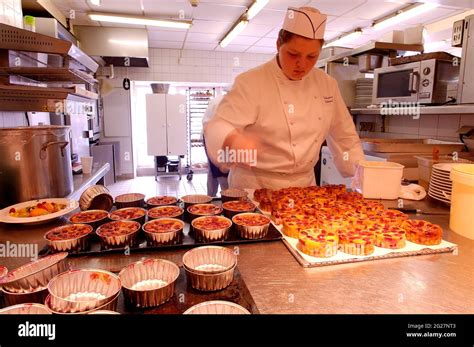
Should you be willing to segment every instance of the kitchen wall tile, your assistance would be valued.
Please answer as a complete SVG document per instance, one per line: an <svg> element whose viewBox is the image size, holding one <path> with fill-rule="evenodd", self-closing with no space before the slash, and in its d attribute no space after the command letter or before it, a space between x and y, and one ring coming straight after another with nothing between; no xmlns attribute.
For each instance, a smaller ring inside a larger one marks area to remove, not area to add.
<svg viewBox="0 0 474 347"><path fill-rule="evenodd" d="M460 115L439 115L438 128L437 136L440 137L457 137L457 131L460 127Z"/></svg>
<svg viewBox="0 0 474 347"><path fill-rule="evenodd" d="M438 115L420 115L419 131L419 135L424 136L436 136L437 134L438 125L439 117Z"/></svg>
<svg viewBox="0 0 474 347"><path fill-rule="evenodd" d="M474 114L464 114L466 115L461 115L460 122L460 127L465 126L474 126Z"/></svg>

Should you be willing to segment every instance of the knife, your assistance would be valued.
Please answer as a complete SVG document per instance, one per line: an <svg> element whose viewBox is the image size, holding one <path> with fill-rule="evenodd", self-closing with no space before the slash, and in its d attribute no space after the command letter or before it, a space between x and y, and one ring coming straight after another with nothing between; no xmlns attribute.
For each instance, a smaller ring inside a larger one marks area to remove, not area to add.
<svg viewBox="0 0 474 347"><path fill-rule="evenodd" d="M420 209L399 208L398 208L390 208L388 209L397 210L404 213L411 214L430 215L450 215L450 212L444 212L446 211L440 212L436 212L424 211Z"/></svg>

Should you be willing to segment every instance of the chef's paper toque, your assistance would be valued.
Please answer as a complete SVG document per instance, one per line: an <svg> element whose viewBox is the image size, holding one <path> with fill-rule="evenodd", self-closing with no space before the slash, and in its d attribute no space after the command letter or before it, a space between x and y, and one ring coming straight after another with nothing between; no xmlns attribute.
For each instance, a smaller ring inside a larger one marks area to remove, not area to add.
<svg viewBox="0 0 474 347"><path fill-rule="evenodd" d="M327 18L325 14L320 13L317 9L308 7L296 8L290 7L287 12L284 23L282 28L287 31L311 39L324 39L324 35Z"/></svg>

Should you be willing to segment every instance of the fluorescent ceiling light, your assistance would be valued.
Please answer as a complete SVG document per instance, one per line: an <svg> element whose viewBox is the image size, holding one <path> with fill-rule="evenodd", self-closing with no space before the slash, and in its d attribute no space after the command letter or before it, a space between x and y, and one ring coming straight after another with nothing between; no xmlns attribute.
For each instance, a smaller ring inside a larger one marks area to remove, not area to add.
<svg viewBox="0 0 474 347"><path fill-rule="evenodd" d="M324 48L327 47L343 45L349 43L349 42L358 38L362 35L362 30L360 29L356 29L356 30L348 34L341 36L335 40L331 41L324 45Z"/></svg>
<svg viewBox="0 0 474 347"><path fill-rule="evenodd" d="M269 0L255 0L252 4L248 9L246 13L247 19L250 20L256 16L264 7L268 4Z"/></svg>
<svg viewBox="0 0 474 347"><path fill-rule="evenodd" d="M132 46L147 46L147 42L145 41L138 41L140 40L135 41L129 40L125 40L109 39L108 42L114 44Z"/></svg>
<svg viewBox="0 0 474 347"><path fill-rule="evenodd" d="M100 13L89 13L88 15L91 20L105 22L124 24L140 25L153 26L173 28L184 29L188 29L192 25L191 21L164 20L152 19L141 17L137 17L125 15L119 15Z"/></svg>
<svg viewBox="0 0 474 347"><path fill-rule="evenodd" d="M224 48L238 35L244 30L248 23L248 20L246 20L242 19L241 21L228 32L224 38L220 43L220 47Z"/></svg>
<svg viewBox="0 0 474 347"><path fill-rule="evenodd" d="M378 30L382 30L386 28L400 24L400 23L430 11L438 7L438 4L430 3L421 3L421 4L410 7L405 10L401 10L398 14L387 18L375 23L372 28L377 31Z"/></svg>
<svg viewBox="0 0 474 347"><path fill-rule="evenodd" d="M90 3L95 6L100 6L101 2L101 0L90 0Z"/></svg>

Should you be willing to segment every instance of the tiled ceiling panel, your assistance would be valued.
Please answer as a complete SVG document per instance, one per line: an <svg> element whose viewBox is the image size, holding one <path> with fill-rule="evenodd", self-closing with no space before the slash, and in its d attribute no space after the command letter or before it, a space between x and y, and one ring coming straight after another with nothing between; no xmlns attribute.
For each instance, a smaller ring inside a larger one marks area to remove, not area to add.
<svg viewBox="0 0 474 347"><path fill-rule="evenodd" d="M325 39L330 40L360 27L366 29L363 36L347 44L348 47L354 47L376 39L392 30L401 30L419 24L428 24L461 13L467 9L474 7L474 0L435 0L441 7L391 28L378 32L370 30L371 23L375 20L391 14L413 2L412 0L270 0L266 6L247 26L241 34L225 48L218 47L218 43L244 13L253 0L200 0L198 7L192 7L188 0L102 0L101 6L92 6L88 0L52 0L68 18L71 9L75 9L76 17L70 21L75 25L88 25L112 27L129 27L138 28L142 26L126 25L91 21L86 13L92 11L145 16L152 18L192 19L193 24L189 30L181 30L173 28L147 27L150 47L215 50L233 52L266 53L270 54L275 52L275 41L282 25L287 7L312 6L329 15L326 30ZM440 40L450 38L450 32L448 30L436 35Z"/></svg>

